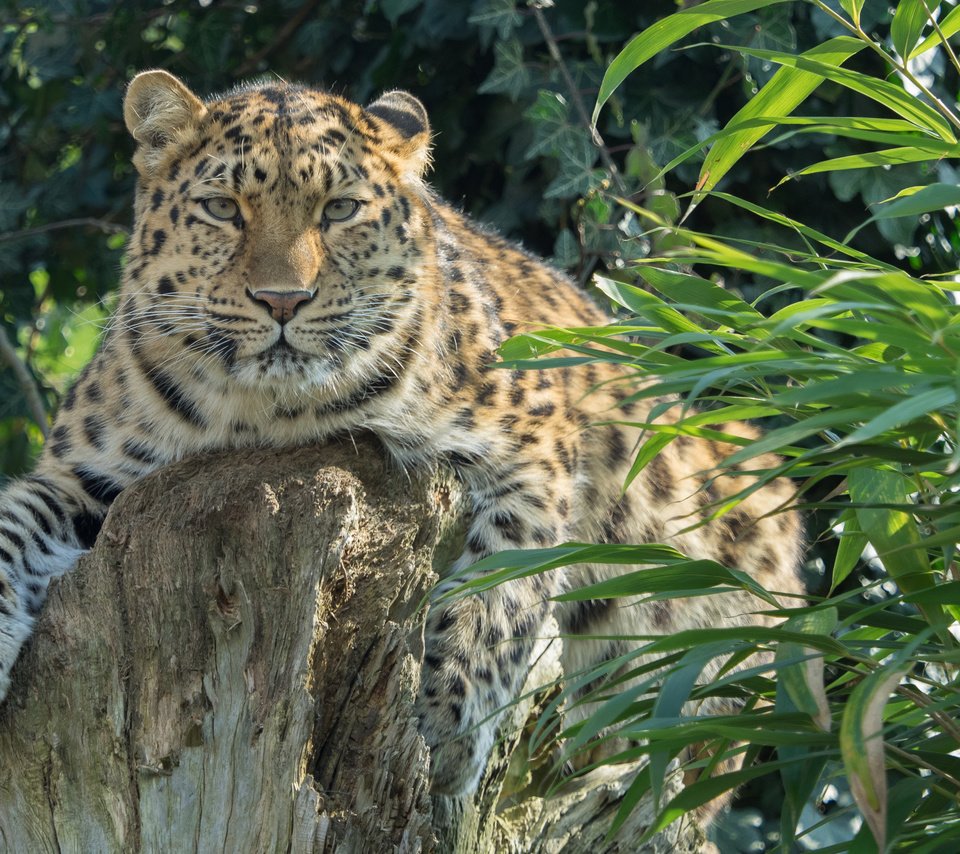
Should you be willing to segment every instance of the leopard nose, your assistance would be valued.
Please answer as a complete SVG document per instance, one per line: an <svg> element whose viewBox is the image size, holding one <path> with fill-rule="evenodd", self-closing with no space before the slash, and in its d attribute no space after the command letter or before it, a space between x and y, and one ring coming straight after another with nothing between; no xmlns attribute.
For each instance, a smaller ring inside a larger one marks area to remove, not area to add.
<svg viewBox="0 0 960 854"><path fill-rule="evenodd" d="M266 306L273 318L282 325L287 323L294 316L301 305L313 299L316 292L307 290L287 291L259 290L254 292L248 292L253 300Z"/></svg>

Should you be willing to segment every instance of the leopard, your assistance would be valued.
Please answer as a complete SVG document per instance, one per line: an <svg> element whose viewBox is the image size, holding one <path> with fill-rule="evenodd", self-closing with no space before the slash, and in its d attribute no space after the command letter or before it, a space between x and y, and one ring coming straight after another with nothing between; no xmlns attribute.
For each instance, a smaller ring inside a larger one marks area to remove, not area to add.
<svg viewBox="0 0 960 854"><path fill-rule="evenodd" d="M679 435L638 473L630 471L657 399L634 395L622 367L600 360L519 370L498 363L498 348L513 335L542 328L595 328L611 320L596 300L559 270L441 199L427 181L432 149L432 129L422 101L402 90L387 91L365 107L322 89L271 79L241 84L228 92L203 99L165 70L137 74L126 88L122 116L134 142L135 189L133 219L116 309L95 355L63 399L35 469L0 492L0 701L10 692L12 670L39 617L51 580L73 569L95 542L111 504L123 491L160 467L206 452L301 446L361 433L377 436L387 457L403 468L446 464L461 481L470 506L462 553L441 576L426 617L423 669L416 714L430 752L432 791L445 796L475 792L505 709L520 691L549 618L563 635L562 669L570 675L625 653L628 636L668 634L706 626L734 626L770 620L740 592L679 601L557 600L561 593L611 577L620 569L593 563L520 577L470 596L448 596L479 560L506 550L549 548L564 543L666 543L693 558L712 559L748 573L770 590L800 595L801 521L790 511L791 485L774 479L718 519L710 510L756 480L756 472L721 478L710 474L735 446L713 438ZM716 429L754 437L753 427L722 425Z"/></svg>

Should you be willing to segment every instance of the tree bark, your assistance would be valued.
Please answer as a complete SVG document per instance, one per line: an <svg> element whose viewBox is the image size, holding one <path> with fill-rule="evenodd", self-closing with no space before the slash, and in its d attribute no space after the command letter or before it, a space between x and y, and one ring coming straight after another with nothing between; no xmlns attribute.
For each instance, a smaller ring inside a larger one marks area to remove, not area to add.
<svg viewBox="0 0 960 854"><path fill-rule="evenodd" d="M159 472L123 493L111 510L95 548L72 574L54 584L35 637L17 667L9 699L0 711L0 851L19 852L466 852L695 851L703 837L694 825L677 823L642 849L635 843L652 814L643 803L614 841L603 839L635 768L603 769L556 798L501 797L508 763L534 700L513 708L476 799L430 798L428 750L417 730L414 706L423 654L423 604L437 575L458 554L465 515L464 494L449 470L404 473L388 464L372 439L290 451L237 453L187 461ZM545 646L528 688L557 677L559 639Z"/></svg>

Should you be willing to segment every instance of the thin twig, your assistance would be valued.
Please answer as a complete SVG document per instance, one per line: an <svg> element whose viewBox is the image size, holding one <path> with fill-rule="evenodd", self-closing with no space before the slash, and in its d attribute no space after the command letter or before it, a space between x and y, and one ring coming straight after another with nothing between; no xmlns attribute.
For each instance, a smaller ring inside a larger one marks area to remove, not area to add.
<svg viewBox="0 0 960 854"><path fill-rule="evenodd" d="M590 133L592 141L599 151L601 159L613 182L621 195L627 196L627 188L620 176L616 165L596 129L594 128L575 82L561 54L553 33L541 9L542 0L529 0L528 4L531 9L546 43L551 57L558 67L568 90L575 109L585 129Z"/></svg>
<svg viewBox="0 0 960 854"><path fill-rule="evenodd" d="M106 220L90 217L81 217L49 223L38 226L0 234L0 243L13 241L52 231L77 227L93 227L110 234L120 234L129 235L129 230L123 226Z"/></svg>
<svg viewBox="0 0 960 854"><path fill-rule="evenodd" d="M909 699L929 714L933 719L937 721L947 734L953 739L955 743L960 744L960 727L949 716L940 711L928 709L934 703L926 694L907 685L902 684L897 687L895 692Z"/></svg>
<svg viewBox="0 0 960 854"><path fill-rule="evenodd" d="M27 367L18 356L15 348L7 335L6 330L0 327L0 356L10 367L23 393L31 414L44 436L48 436L48 417L39 390Z"/></svg>
<svg viewBox="0 0 960 854"><path fill-rule="evenodd" d="M928 18L931 23L941 42L941 44L955 68L960 72L960 63L950 44L948 39L943 33L935 16L935 10L931 8L926 8ZM905 64L909 58L904 58Z"/></svg>

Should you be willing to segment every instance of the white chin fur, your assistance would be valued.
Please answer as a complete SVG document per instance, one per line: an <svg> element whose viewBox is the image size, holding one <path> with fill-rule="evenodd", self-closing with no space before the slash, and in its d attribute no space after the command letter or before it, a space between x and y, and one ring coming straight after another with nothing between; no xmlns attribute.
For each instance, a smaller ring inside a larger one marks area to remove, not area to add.
<svg viewBox="0 0 960 854"><path fill-rule="evenodd" d="M261 387L265 383L280 383L298 388L321 387L330 382L337 369L330 361L312 357L295 359L291 358L275 359L266 363L254 360L239 362L232 367L230 373L233 380L241 385L254 388Z"/></svg>

